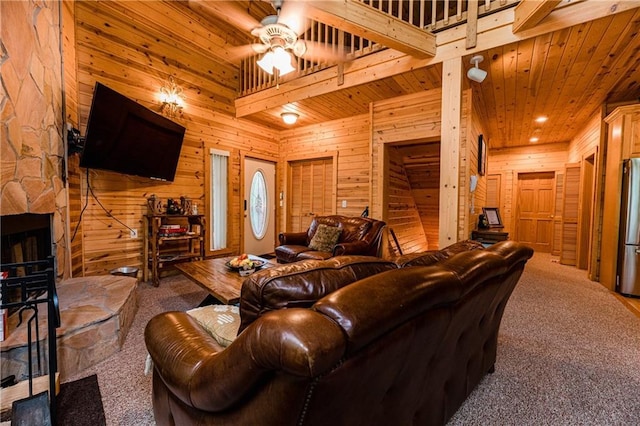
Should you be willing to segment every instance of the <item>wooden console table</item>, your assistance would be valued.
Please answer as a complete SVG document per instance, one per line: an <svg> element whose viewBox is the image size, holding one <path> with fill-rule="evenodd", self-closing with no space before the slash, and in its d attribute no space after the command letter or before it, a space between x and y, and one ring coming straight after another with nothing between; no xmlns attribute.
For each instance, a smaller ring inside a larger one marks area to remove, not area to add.
<svg viewBox="0 0 640 426"><path fill-rule="evenodd" d="M499 229L495 229L489 228L490 229L472 230L472 239L480 242L484 244L492 244L509 239L509 233L503 231Z"/></svg>

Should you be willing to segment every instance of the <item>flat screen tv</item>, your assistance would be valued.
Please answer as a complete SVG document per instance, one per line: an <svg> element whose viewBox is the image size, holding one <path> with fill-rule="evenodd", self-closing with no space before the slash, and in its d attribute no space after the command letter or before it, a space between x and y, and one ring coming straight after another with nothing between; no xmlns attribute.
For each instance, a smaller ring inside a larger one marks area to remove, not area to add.
<svg viewBox="0 0 640 426"><path fill-rule="evenodd" d="M185 131L184 127L156 113L100 83L96 83L80 163L80 167L105 170L166 181L173 181L175 175Z"/></svg>

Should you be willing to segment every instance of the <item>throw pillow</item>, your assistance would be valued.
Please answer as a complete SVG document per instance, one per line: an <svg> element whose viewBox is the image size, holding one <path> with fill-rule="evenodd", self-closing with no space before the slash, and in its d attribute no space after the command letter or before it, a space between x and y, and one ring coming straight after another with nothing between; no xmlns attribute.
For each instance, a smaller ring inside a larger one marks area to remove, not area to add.
<svg viewBox="0 0 640 426"><path fill-rule="evenodd" d="M239 309L237 306L216 304L197 308L187 311L221 346L226 347L236 338L240 323Z"/></svg>
<svg viewBox="0 0 640 426"><path fill-rule="evenodd" d="M341 233L341 229L337 227L328 226L320 223L314 235L309 244L309 246L311 249L319 251L332 252L334 247L337 243Z"/></svg>

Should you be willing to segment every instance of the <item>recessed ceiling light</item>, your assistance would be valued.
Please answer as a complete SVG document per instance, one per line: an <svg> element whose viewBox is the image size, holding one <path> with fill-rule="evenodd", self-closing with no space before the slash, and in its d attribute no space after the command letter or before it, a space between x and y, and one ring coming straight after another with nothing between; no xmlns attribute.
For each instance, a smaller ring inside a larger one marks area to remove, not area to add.
<svg viewBox="0 0 640 426"><path fill-rule="evenodd" d="M535 121L539 123L543 123L547 121L548 119L548 117L544 116L540 116L535 119Z"/></svg>
<svg viewBox="0 0 640 426"><path fill-rule="evenodd" d="M528 140L533 143L540 141L539 140L539 138L537 137L532 137Z"/></svg>

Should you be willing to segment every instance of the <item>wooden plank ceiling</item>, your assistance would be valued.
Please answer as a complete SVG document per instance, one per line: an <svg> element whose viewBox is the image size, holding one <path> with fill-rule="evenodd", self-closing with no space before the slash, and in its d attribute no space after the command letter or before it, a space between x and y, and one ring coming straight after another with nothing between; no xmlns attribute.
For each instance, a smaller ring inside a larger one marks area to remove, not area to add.
<svg viewBox="0 0 640 426"><path fill-rule="evenodd" d="M570 141L585 125L602 104L640 100L640 9L637 8L565 29L480 52L485 57L480 67L488 71L488 76L483 83L467 82L480 102L490 147L499 148L529 145L531 137L536 137L538 144ZM335 91L271 108L244 117L276 129L290 128L282 123L280 113L286 110L296 111L300 116L297 127L367 113L370 102L441 87L441 65L437 64L344 89L337 86ZM249 25L274 12L269 2L251 1L233 2L233 14L224 14L225 2L216 2L218 11L189 2L193 10L200 13L214 25L228 28L229 49L246 43L251 39L240 35ZM535 118L542 115L549 117L545 124L536 123ZM471 54L462 59L466 68L471 68Z"/></svg>

